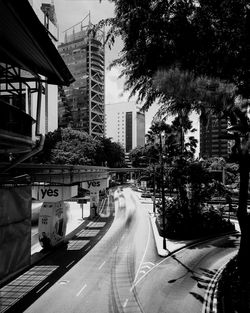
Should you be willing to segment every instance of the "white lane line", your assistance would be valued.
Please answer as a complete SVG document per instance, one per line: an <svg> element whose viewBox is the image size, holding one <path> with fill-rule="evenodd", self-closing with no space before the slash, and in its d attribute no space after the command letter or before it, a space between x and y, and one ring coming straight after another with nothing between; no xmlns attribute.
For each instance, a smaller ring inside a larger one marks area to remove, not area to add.
<svg viewBox="0 0 250 313"><path fill-rule="evenodd" d="M149 269L151 268L151 267L147 265L143 265L142 267L141 265L141 269L147 269L145 268Z"/></svg>
<svg viewBox="0 0 250 313"><path fill-rule="evenodd" d="M103 267L106 262L105 260L99 267L98 270L99 270Z"/></svg>
<svg viewBox="0 0 250 313"><path fill-rule="evenodd" d="M66 267L67 268L71 266L75 261L74 259L73 261L69 263Z"/></svg>
<svg viewBox="0 0 250 313"><path fill-rule="evenodd" d="M126 307L128 302L128 298L127 298L124 303L123 306L124 309Z"/></svg>
<svg viewBox="0 0 250 313"><path fill-rule="evenodd" d="M50 283L48 281L46 284L37 291L35 292L38 293L43 289Z"/></svg>
<svg viewBox="0 0 250 313"><path fill-rule="evenodd" d="M84 250L87 251L90 249L91 249L91 245L89 246Z"/></svg>
<svg viewBox="0 0 250 313"><path fill-rule="evenodd" d="M87 286L86 283L79 291L76 295L78 297Z"/></svg>
<svg viewBox="0 0 250 313"><path fill-rule="evenodd" d="M151 264L152 266L156 265L152 262L144 262L144 264Z"/></svg>
<svg viewBox="0 0 250 313"><path fill-rule="evenodd" d="M148 247L150 240L151 228L150 223L148 218L148 234L146 246L144 252L144 253L141 260L135 276L132 286L130 290L132 293L133 288L135 287L135 283L139 273L145 257Z"/></svg>

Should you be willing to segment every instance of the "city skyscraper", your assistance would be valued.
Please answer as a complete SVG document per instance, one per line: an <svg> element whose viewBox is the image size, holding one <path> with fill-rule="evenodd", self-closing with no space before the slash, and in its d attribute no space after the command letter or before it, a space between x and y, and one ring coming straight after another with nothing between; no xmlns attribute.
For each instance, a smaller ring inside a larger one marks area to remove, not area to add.
<svg viewBox="0 0 250 313"><path fill-rule="evenodd" d="M133 102L122 102L120 103L106 104L106 118L105 133L106 137L111 138L114 142L118 142L124 147L125 153L129 153L133 149L138 146L144 146L145 142L145 114L141 112L139 107Z"/></svg>
<svg viewBox="0 0 250 313"><path fill-rule="evenodd" d="M206 124L200 120L200 157L206 158L211 157L222 157L227 158L229 153L230 148L229 143L227 139L223 139L223 134L226 134L226 130L228 126L228 121L224 118L219 118L216 116L212 115L207 124Z"/></svg>
<svg viewBox="0 0 250 313"><path fill-rule="evenodd" d="M64 43L60 44L58 48L59 52L70 70L76 81L68 87L60 87L59 92L58 123L59 127L66 127L70 125L73 129L82 130L95 137L104 135L104 117L105 113L104 98L104 78L105 73L104 46L104 32L100 30L96 32L93 30L93 26L90 21L89 15L79 23L66 30ZM88 18L87 25L84 24Z"/></svg>

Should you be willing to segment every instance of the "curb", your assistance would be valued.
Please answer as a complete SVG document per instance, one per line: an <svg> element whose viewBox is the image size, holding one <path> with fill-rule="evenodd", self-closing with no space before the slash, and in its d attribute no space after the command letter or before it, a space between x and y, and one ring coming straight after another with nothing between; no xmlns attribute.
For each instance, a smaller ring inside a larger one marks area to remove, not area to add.
<svg viewBox="0 0 250 313"><path fill-rule="evenodd" d="M218 299L218 282L227 264L226 262L219 270L218 268L218 270L212 278L208 286L207 291L206 289L205 300L202 309L202 313L217 313L218 311L217 307Z"/></svg>
<svg viewBox="0 0 250 313"><path fill-rule="evenodd" d="M170 251L168 250L163 249L163 248L158 239L160 238L158 237L162 238L162 242L163 241L163 237L160 236L155 222L156 218L151 216L150 212L149 214L149 217L150 219L153 232L156 246L157 250L159 256L164 257L168 256L170 253Z"/></svg>
<svg viewBox="0 0 250 313"><path fill-rule="evenodd" d="M83 222L78 226L66 235L65 238L56 245L50 250L44 251L43 249L40 251L30 255L30 264L12 274L5 278L0 282L0 288L4 287L6 285L24 273L29 270L35 265L46 257L51 254L57 249L66 244L70 239L74 237L76 233L82 229L87 226L88 223L97 221L100 216L96 215L93 219L89 219L89 217Z"/></svg>
<svg viewBox="0 0 250 313"><path fill-rule="evenodd" d="M227 235L240 233L238 231L234 231L213 235L208 236L199 238L198 239L190 240L189 242L182 244L183 245L176 248L175 248L171 251L167 249L166 250L161 247L160 240L163 240L163 237L159 235L159 234L155 221L156 218L149 213L149 217L150 219L153 232L158 255L162 257L166 257L180 250L190 246L195 245L199 243L205 242L211 239L214 239L222 237ZM166 237L167 243L168 245L168 240Z"/></svg>
<svg viewBox="0 0 250 313"><path fill-rule="evenodd" d="M177 248L170 251L168 249L164 250L160 241L164 238L160 236L155 222L156 218L151 214L153 213L148 212L153 232L157 251L159 256L163 257L167 257L187 247L213 239L219 238L227 235L240 233L238 231L234 231L212 236L203 237L196 240L191 241L182 245L182 246ZM208 288L206 291L205 299L206 299L205 303L202 309L202 313L217 313L218 311L217 307L218 301L218 282L227 264L227 263L221 267L216 273L212 279Z"/></svg>

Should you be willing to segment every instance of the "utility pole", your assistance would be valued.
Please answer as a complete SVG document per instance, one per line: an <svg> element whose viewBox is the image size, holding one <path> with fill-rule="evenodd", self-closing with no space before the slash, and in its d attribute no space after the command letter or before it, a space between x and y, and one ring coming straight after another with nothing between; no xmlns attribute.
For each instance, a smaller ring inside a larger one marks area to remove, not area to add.
<svg viewBox="0 0 250 313"><path fill-rule="evenodd" d="M155 181L155 165L153 162L153 210L154 216L156 212L155 211L155 198L156 194Z"/></svg>
<svg viewBox="0 0 250 313"><path fill-rule="evenodd" d="M161 175L162 199L162 208L163 230L163 249L167 250L166 249L166 241L165 234L166 230L165 219L165 197L164 180L164 170L163 155L162 142L161 133L160 136L160 157Z"/></svg>

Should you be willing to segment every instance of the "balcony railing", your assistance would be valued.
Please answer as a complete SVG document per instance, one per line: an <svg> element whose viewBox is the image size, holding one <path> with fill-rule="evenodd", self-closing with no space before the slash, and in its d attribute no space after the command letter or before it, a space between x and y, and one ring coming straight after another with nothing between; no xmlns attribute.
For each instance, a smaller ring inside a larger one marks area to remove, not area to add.
<svg viewBox="0 0 250 313"><path fill-rule="evenodd" d="M35 122L33 118L18 108L0 99L0 150L5 149L8 151L12 151L13 148L16 152L25 150L33 144L32 139L32 124ZM13 144L17 145L14 148Z"/></svg>

